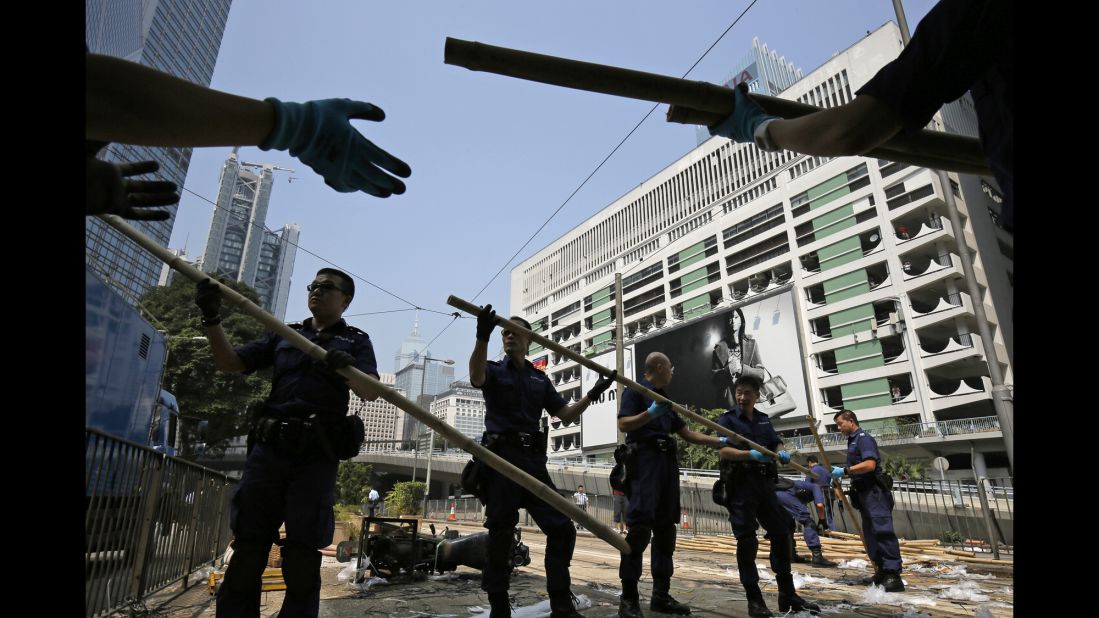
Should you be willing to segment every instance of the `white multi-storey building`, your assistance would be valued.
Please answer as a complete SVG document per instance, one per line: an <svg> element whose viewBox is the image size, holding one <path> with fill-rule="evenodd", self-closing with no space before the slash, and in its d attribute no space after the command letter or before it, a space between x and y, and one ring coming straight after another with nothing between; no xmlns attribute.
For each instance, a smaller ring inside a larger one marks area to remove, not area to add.
<svg viewBox="0 0 1099 618"><path fill-rule="evenodd" d="M482 391L478 388L473 387L470 383L458 381L451 384L450 388L438 394L432 403L430 410L433 415L459 431L464 435L479 442L484 431L485 403ZM443 447L440 436L436 436L435 443L436 450Z"/></svg>
<svg viewBox="0 0 1099 618"><path fill-rule="evenodd" d="M898 435L890 448L911 457L956 456L950 468L1007 468L1003 442L990 396L990 383L975 318L974 303L984 303L1006 385L1012 386L1011 335L1012 237L996 226L995 179L951 174L950 187L941 187L937 173L927 169L864 157L827 158L761 150L715 137L698 146L511 270L511 311L527 317L537 332L590 357L614 347L614 274L622 272L625 346L723 309L743 306L778 293L792 291L798 346L778 353L800 356L810 415L830 426L834 412L844 407L856 411L863 425L883 436ZM781 96L824 108L852 101L853 93L901 50L899 29L890 21L785 90ZM578 364L534 345L530 358L548 357L546 370L567 400L583 396ZM550 442L569 442L569 448L550 449L550 457L589 456L575 427L551 423ZM969 296L955 240L963 236L972 256L981 298ZM790 437L805 429L806 415L776 420L776 427ZM954 194L964 229L954 229L947 215L943 192ZM964 101L943 112L946 123L967 113ZM787 444L808 450L795 436ZM828 448L845 446L833 435Z"/></svg>
<svg viewBox="0 0 1099 618"><path fill-rule="evenodd" d="M407 415L391 403L380 397L373 401L364 401L351 390L350 394L349 411L360 416L364 422L365 430L365 439L362 451L367 452L399 450L401 445L393 441L401 438L396 433L400 419ZM394 387L395 383L395 374L381 372L380 381L387 386ZM396 389L400 394L404 395L403 391Z"/></svg>

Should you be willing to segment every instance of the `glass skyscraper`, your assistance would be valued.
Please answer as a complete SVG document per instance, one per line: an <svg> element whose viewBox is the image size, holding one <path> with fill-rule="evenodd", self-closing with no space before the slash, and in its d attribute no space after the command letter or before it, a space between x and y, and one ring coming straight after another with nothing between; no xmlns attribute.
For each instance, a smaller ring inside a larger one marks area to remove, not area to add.
<svg viewBox="0 0 1099 618"><path fill-rule="evenodd" d="M91 52L130 60L205 86L210 84L232 0L86 0L86 44ZM93 216L86 220L86 257L90 267L102 277L113 281L126 299L131 303L157 283L162 263ZM183 188L191 154L191 148L159 148L112 144L99 157L113 161L157 160L161 165L159 176ZM154 222L134 221L130 223L165 247L170 239L177 206L170 206L170 219Z"/></svg>

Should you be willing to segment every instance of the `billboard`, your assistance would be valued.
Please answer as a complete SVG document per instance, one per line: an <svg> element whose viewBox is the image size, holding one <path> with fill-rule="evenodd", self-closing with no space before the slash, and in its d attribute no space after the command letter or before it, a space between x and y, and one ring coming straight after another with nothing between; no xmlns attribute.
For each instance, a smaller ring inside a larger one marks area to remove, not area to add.
<svg viewBox="0 0 1099 618"><path fill-rule="evenodd" d="M774 418L805 417L808 411L806 386L802 366L803 355L798 342L796 317L791 290L761 300L713 314L701 320L659 334L635 344L638 372L636 379L641 379L645 359L650 352L659 351L667 355L675 368L673 382L664 389L670 398L679 403L707 409L733 407L732 384L739 375L747 373L759 376L764 383L757 409Z"/></svg>
<svg viewBox="0 0 1099 618"><path fill-rule="evenodd" d="M618 443L617 422L618 403L616 386L612 385L597 401L592 403L581 416L581 443L585 451L603 446L614 445ZM585 393L599 380L599 375L586 367L582 367L581 380L581 390ZM613 369L616 365L615 351L611 351L593 358L594 363ZM624 375L632 376L634 372L633 349L627 346L624 350Z"/></svg>

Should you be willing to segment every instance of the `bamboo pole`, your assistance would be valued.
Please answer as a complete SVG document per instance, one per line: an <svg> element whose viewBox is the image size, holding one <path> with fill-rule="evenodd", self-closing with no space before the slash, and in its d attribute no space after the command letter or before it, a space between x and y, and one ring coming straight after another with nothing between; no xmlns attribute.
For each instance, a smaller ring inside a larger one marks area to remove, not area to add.
<svg viewBox="0 0 1099 618"><path fill-rule="evenodd" d="M717 432L742 441L751 448L778 460L776 453L704 417L669 399L663 395L645 387L631 379L620 374L615 376L615 380L651 399L668 403L676 412L693 420ZM577 353L512 321L497 315L496 324L511 331L524 333L534 341L571 359L604 377L609 377L612 371ZM479 314L482 308L451 294L446 301L449 305L475 316ZM805 467L791 461L788 465L815 478L815 474Z"/></svg>
<svg viewBox="0 0 1099 618"><path fill-rule="evenodd" d="M542 83L625 97L670 104L668 121L711 125L721 121L734 110L734 90L714 84L489 45L447 37L444 52L444 63ZM924 130L916 136L895 136L879 147L861 154L863 155L938 169L992 175L977 139ZM794 118L821 109L797 102L753 93L748 95L768 113L785 118Z"/></svg>
<svg viewBox="0 0 1099 618"><path fill-rule="evenodd" d="M839 497L843 504L846 511L850 512L852 521L857 529L859 538L862 543L865 552L868 559L873 562L860 521L861 513L856 515L845 493L843 492L841 487L837 487L832 483L832 488L837 497ZM827 470L831 470L831 464L830 464L815 424L815 420L811 415L808 419L808 425L815 439L820 456Z"/></svg>
<svg viewBox="0 0 1099 618"><path fill-rule="evenodd" d="M436 417L385 384L353 367L346 367L337 371L355 385L369 389L415 418L488 465L501 474L529 491L552 507L576 521L624 554L630 554L630 548L622 536L544 484ZM218 286L222 296L243 312L251 316L315 360L322 361L327 351L312 342L234 290L216 281L208 274L198 270L160 246L116 215L102 215L103 220L173 268L197 283L208 278Z"/></svg>

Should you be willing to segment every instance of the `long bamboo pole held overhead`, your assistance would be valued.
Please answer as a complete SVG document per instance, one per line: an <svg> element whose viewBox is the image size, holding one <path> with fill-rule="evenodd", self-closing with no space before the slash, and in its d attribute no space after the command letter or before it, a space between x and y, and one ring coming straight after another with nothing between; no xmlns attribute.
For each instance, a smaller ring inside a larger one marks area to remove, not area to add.
<svg viewBox="0 0 1099 618"><path fill-rule="evenodd" d="M706 418L621 374L617 374L614 379L625 386L643 394L648 398L670 404L675 411L719 433L746 443L751 448L759 451L777 460L777 454L753 441ZM511 331L524 333L534 341L571 359L604 377L609 377L613 372L586 357L501 316L496 316L496 324ZM481 307L452 295L446 300L449 305L475 316L481 312ZM792 461L788 465L816 479L815 473L805 467Z"/></svg>
<svg viewBox="0 0 1099 618"><path fill-rule="evenodd" d="M669 104L667 121L710 126L721 121L734 110L734 90L710 83L512 49L447 37L444 52L444 63L465 68L581 90ZM975 174L992 175L977 139L926 130L912 134L895 136L877 148L864 152L862 156L873 157L925 167ZM791 100L751 93L750 97L768 113L785 118L794 118L823 109Z"/></svg>
<svg viewBox="0 0 1099 618"><path fill-rule="evenodd" d="M526 489L555 509L576 521L624 554L630 554L630 548L622 536L549 487L433 415L385 384L353 367L346 367L337 371L356 385L366 386L388 401L426 425L509 479ZM101 219L179 272L196 282L208 279L217 284L223 298L273 331L292 345L318 361L325 359L326 350L312 342L234 290L218 282L207 273L200 271L157 244L116 215L101 215Z"/></svg>

